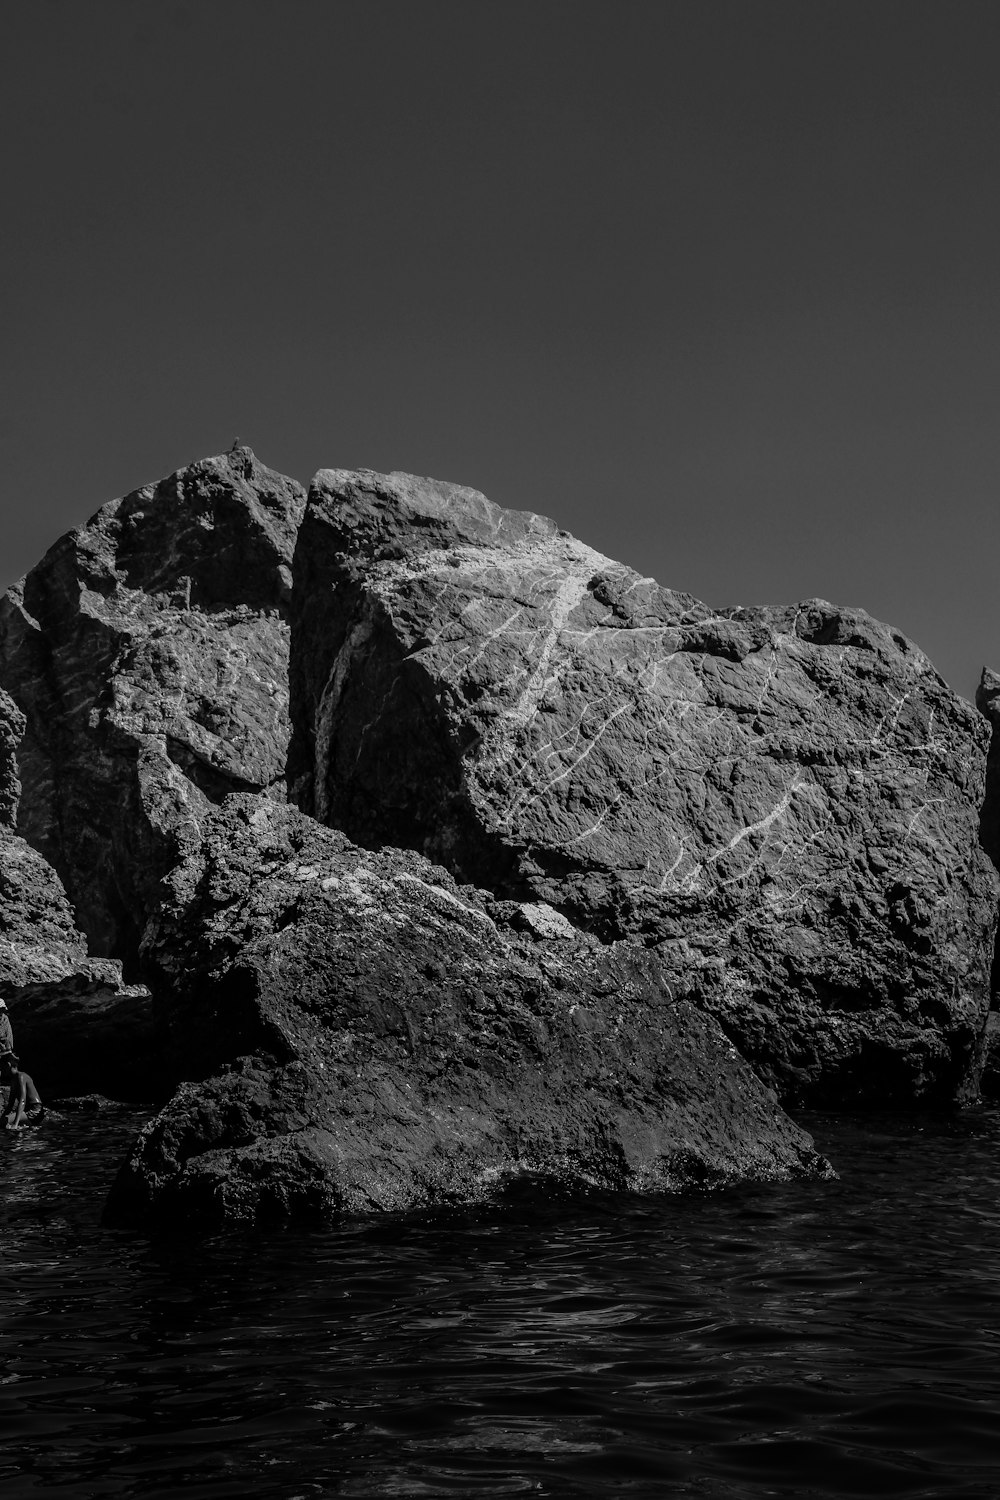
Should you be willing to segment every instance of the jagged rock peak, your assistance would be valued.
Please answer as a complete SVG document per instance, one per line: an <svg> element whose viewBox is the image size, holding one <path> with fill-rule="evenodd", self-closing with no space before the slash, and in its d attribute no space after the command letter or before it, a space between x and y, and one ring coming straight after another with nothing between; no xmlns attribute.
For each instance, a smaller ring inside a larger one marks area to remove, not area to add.
<svg viewBox="0 0 1000 1500"><path fill-rule="evenodd" d="M0 682L25 720L16 754L21 779L18 831L55 866L95 952L132 961L158 884L209 807L233 790L268 788L283 797L287 739L288 628L285 622L295 539L306 501L303 487L261 465L248 448L197 462L103 507L83 526L57 542L35 568L0 600Z"/></svg>
<svg viewBox="0 0 1000 1500"><path fill-rule="evenodd" d="M987 666L983 666L976 694L976 705L984 715L994 723L1000 710L1000 674Z"/></svg>
<svg viewBox="0 0 1000 1500"><path fill-rule="evenodd" d="M205 458L102 507L83 528L64 537L55 548L71 551L82 580L100 590L112 584L170 600L189 608L233 608L243 604L255 609L275 609L285 604L291 584L290 564L305 503L305 490L297 482L263 466L249 447L237 447L224 454Z"/></svg>

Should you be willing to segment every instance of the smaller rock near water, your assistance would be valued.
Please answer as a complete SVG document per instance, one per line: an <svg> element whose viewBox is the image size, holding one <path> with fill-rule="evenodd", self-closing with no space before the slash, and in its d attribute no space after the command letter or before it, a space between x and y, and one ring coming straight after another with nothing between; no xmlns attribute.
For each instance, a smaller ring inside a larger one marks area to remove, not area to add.
<svg viewBox="0 0 1000 1500"><path fill-rule="evenodd" d="M113 1217L189 1216L210 1223L267 1216L398 1209L483 1197L511 1178L540 1173L569 1183L660 1190L831 1173L808 1137L784 1115L709 1016L664 986L652 955L628 942L603 946L542 907L495 902L412 853L365 851L292 809L250 796L235 796L207 821L203 841L173 873L162 909L148 927L143 952L175 1056L189 1079L140 1136L114 1187L108 1209Z"/></svg>

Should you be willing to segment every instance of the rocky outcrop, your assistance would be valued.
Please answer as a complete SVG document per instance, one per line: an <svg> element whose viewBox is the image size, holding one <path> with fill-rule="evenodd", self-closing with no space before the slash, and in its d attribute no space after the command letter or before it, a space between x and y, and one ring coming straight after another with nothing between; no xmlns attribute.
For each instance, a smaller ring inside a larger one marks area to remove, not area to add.
<svg viewBox="0 0 1000 1500"><path fill-rule="evenodd" d="M410 852L368 852L296 811L258 797L235 796L205 822L203 839L171 876L163 907L148 929L144 949L179 1065L189 1080L141 1134L112 1191L110 1214L223 1222L264 1216L392 1209L483 1196L513 1177L539 1173L572 1183L663 1190L831 1171L693 998L666 987L653 954L631 943L601 944L540 903L497 902Z"/></svg>
<svg viewBox="0 0 1000 1500"><path fill-rule="evenodd" d="M477 492L410 476L322 470L309 495L238 448L113 503L60 543L0 603L0 990L43 1093L136 1099L173 1096L139 1137L113 1191L114 1215L220 1222L475 1199L522 1175L664 1191L830 1170L777 1103L824 1107L943 1105L973 1097L984 1053L999 880L978 839L997 856L1000 820L992 790L980 821L988 725L948 689L912 642L863 613L814 600L788 607L714 610L598 554L541 516L498 509ZM992 716L997 683L984 682L980 706Z"/></svg>
<svg viewBox="0 0 1000 1500"><path fill-rule="evenodd" d="M863 613L812 601L785 608L711 609L596 553L542 517L499 509L474 491L404 475L322 470L314 482L296 553L293 609L291 786L301 808L367 846L404 845L446 865L457 877L516 900L545 902L604 941L634 939L651 946L668 975L697 968L700 993L738 1047L789 1101L813 1106L952 1103L974 1094L986 1015L998 885L977 840L987 728L907 638Z"/></svg>
<svg viewBox="0 0 1000 1500"><path fill-rule="evenodd" d="M267 789L283 797L287 735L287 610L292 552L305 497L299 485L260 466L248 449L203 461L102 508L87 525L63 538L0 603L0 680L24 721L17 748L21 784L17 831L58 871L94 954L133 961L160 876L170 869L212 805L234 789Z"/></svg>

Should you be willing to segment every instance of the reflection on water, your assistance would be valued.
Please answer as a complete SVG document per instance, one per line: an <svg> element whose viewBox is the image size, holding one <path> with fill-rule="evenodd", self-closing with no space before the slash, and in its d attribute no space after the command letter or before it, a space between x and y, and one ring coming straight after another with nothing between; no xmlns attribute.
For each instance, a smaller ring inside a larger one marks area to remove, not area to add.
<svg viewBox="0 0 1000 1500"><path fill-rule="evenodd" d="M1000 1492L1000 1280L994 1248L1000 1233L1000 1116L988 1113L942 1122L810 1123L843 1174L840 1183L744 1189L704 1198L653 1200L605 1194L570 1201L536 1187L494 1207L370 1221L309 1233L282 1231L196 1241L183 1234L153 1240L99 1227L103 1195L137 1120L133 1117L52 1115L38 1131L0 1138L0 1171L5 1205L0 1393L0 1477L4 1496L121 1497L505 1496L710 1497L889 1495L993 1500Z"/></svg>

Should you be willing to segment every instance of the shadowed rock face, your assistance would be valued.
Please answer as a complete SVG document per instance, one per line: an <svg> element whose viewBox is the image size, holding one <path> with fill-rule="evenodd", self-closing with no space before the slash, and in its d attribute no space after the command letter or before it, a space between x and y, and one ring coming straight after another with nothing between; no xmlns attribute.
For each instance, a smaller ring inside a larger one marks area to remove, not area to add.
<svg viewBox="0 0 1000 1500"><path fill-rule="evenodd" d="M984 667L976 695L976 705L990 727L990 734L985 793L982 808L980 829L982 845L995 864L1000 864L1000 736L996 733L1000 720L1000 674Z"/></svg>
<svg viewBox="0 0 1000 1500"><path fill-rule="evenodd" d="M0 691L0 997L9 1002L32 985L61 982L80 968L87 958L86 940L77 928L74 913L59 878L41 855L14 832L20 788L15 750L24 728L24 717L7 694Z"/></svg>
<svg viewBox="0 0 1000 1500"><path fill-rule="evenodd" d="M1000 676L990 668L984 668L976 695L976 705L990 726L990 739L987 763L985 793L981 811L980 836L981 844L996 868L1000 869L1000 735L997 731L1000 724ZM995 1058L991 1070L991 1097L1000 1097L1000 1075ZM995 952L992 973L992 989L995 996L1000 986L1000 954ZM990 1051L996 1052L995 1042Z"/></svg>
<svg viewBox="0 0 1000 1500"><path fill-rule="evenodd" d="M0 691L0 996L5 1002L15 1048L45 1099L86 1087L103 1087L125 1098L147 1100L163 1094L165 1080L161 1072L148 991L123 985L120 962L89 958L86 942L59 877L42 855L14 832L20 788L15 752L26 721L9 696ZM0 1041L10 1045L5 1027Z"/></svg>
<svg viewBox="0 0 1000 1500"><path fill-rule="evenodd" d="M266 788L283 797L287 733L287 629L284 618L291 583L290 562L305 495L297 484L262 467L244 448L197 464L102 508L86 526L64 537L0 603L0 677L24 721L17 752L21 779L18 831L58 870L94 953L133 961L158 878L169 869L211 805L233 790Z"/></svg>
<svg viewBox="0 0 1000 1500"><path fill-rule="evenodd" d="M787 1100L807 1105L945 1103L974 1090L988 991L998 881L977 840L987 728L910 641L863 613L812 600L792 607L715 611L603 557L538 516L500 510L476 492L402 475L321 471L314 482L296 553L293 611L291 787L300 807L367 846L409 846L501 896L547 902L602 939L634 938L655 948L669 973L692 961L704 970L703 994L731 1037Z"/></svg>
<svg viewBox="0 0 1000 1500"><path fill-rule="evenodd" d="M111 1194L114 1216L187 1216L213 1222L336 1210L402 1209L434 1202L482 1197L512 1177L539 1172L572 1183L661 1190L830 1172L807 1136L787 1119L710 1018L664 984L654 957L627 942L604 947L543 906L496 902L410 852L366 852L299 813L260 798L238 795L206 822L204 839L170 877L168 897L146 934L146 960L169 999L165 1019L190 1079L140 1137Z"/></svg>

